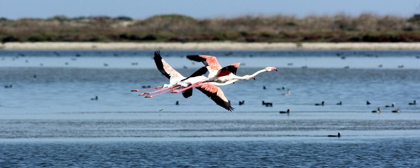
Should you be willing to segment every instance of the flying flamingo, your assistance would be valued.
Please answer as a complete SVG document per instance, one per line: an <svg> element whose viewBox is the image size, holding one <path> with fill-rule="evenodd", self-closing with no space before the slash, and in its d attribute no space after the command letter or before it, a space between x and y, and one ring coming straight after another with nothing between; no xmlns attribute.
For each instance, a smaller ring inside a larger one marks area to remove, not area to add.
<svg viewBox="0 0 420 168"><path fill-rule="evenodd" d="M263 72L268 72L273 70L277 71L278 70L274 67L266 67L265 69L258 71L255 73L251 75L247 75L240 77L241 76L236 76L237 68L239 67L240 63L235 63L228 66L222 68L215 57L214 56L202 55L188 55L187 58L194 61L198 62L202 62L207 68L209 72L208 78L207 82L218 82L216 83L212 83L218 86L223 86L234 83L235 82L239 80L244 80L255 79L255 76Z"/></svg>
<svg viewBox="0 0 420 168"><path fill-rule="evenodd" d="M195 83L185 88L177 90L173 90L172 93L178 93L186 90L190 88L200 86L200 84L207 83L214 84L212 85L219 86L225 86L233 83L240 80L246 80L253 79L259 74L265 72L276 71L278 70L274 67L267 67L263 69L256 72L251 75L237 76L233 74L228 75L220 77L216 77L218 76L199 82Z"/></svg>
<svg viewBox="0 0 420 168"><path fill-rule="evenodd" d="M131 92L135 92L152 90L159 89L159 90L152 92L146 92L139 95L142 96L147 95L146 98L150 98L156 96L166 93L174 89L182 87L178 84L182 81L187 84L190 83L196 83L196 82L204 80L205 76L201 76L207 72L207 70L205 67L201 68L190 76L191 77L186 78L183 76L173 68L161 57L160 52L161 51L155 51L154 56L154 60L157 68L162 74L163 75L169 79L169 84L165 84L162 86L158 86L153 88L147 89L137 89L131 90ZM186 98L190 97L192 94L192 89L188 89L183 92L183 96ZM159 93L155 95L149 95L154 93ZM185 84L184 87L186 87Z"/></svg>

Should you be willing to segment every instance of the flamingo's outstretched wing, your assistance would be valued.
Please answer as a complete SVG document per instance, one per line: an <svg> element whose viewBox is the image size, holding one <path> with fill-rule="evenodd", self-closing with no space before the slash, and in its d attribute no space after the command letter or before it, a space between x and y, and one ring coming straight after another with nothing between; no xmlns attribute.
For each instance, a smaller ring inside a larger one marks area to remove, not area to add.
<svg viewBox="0 0 420 168"><path fill-rule="evenodd" d="M195 87L199 90L205 94L212 99L215 103L224 108L228 110L228 111L232 111L234 109L231 105L230 102L225 96L222 90L218 87L212 84L208 83L204 83L201 87Z"/></svg>
<svg viewBox="0 0 420 168"><path fill-rule="evenodd" d="M204 75L206 72L207 74L207 68L205 67L203 67L201 68L188 77L180 81L188 80L187 79L192 77ZM182 95L186 98L187 98L191 96L192 96L193 92L193 88L186 90L182 92Z"/></svg>
<svg viewBox="0 0 420 168"><path fill-rule="evenodd" d="M229 65L220 69L216 75L216 77L226 76L231 74L232 73L236 75L237 70L240 64L241 63L236 63Z"/></svg>
<svg viewBox="0 0 420 168"><path fill-rule="evenodd" d="M161 51L155 51L154 56L154 60L158 70L166 77L169 79L175 79L173 78L184 77L181 74L174 69L161 57L160 52Z"/></svg>
<svg viewBox="0 0 420 168"><path fill-rule="evenodd" d="M188 55L187 58L194 61L198 62L202 62L205 66L207 66L208 71L210 72L209 77L214 77L217 73L222 67L221 66L218 62L216 58L217 57L205 55Z"/></svg>

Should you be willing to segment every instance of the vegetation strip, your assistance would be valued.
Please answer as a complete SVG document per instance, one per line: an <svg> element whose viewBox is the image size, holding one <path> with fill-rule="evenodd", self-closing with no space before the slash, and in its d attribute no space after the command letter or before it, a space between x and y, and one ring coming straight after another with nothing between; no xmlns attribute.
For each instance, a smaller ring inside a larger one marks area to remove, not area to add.
<svg viewBox="0 0 420 168"><path fill-rule="evenodd" d="M243 42L290 42L294 43L311 42L420 42L420 15L415 15L409 18L394 16L382 16L370 14L362 14L358 16L339 14L332 16L309 16L302 18L281 15L269 16L244 16L232 18L220 18L198 19L182 15L159 15L144 19L135 20L131 18L122 16L113 18L104 16L82 17L71 18L64 16L57 16L45 19L26 18L15 20L10 20L6 18L0 18L0 39L2 43L15 42L218 42L222 41Z"/></svg>

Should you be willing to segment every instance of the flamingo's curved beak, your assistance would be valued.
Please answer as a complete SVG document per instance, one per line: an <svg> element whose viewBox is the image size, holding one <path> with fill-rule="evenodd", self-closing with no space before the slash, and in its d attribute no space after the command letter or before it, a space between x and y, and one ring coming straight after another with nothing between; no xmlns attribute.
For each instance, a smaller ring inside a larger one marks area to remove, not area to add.
<svg viewBox="0 0 420 168"><path fill-rule="evenodd" d="M253 77L250 79L257 80L255 79L257 78Z"/></svg>
<svg viewBox="0 0 420 168"><path fill-rule="evenodd" d="M279 71L274 67L273 66L272 71Z"/></svg>

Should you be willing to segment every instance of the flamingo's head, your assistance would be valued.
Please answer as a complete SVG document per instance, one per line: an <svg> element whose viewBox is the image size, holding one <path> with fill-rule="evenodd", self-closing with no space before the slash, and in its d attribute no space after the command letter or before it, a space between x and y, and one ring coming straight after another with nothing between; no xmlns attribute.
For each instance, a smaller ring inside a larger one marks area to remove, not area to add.
<svg viewBox="0 0 420 168"><path fill-rule="evenodd" d="M267 67L264 69L268 72L273 71L279 71L275 68L277 67Z"/></svg>

